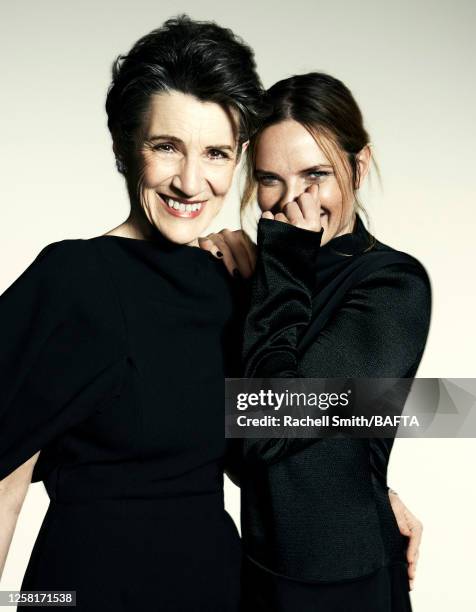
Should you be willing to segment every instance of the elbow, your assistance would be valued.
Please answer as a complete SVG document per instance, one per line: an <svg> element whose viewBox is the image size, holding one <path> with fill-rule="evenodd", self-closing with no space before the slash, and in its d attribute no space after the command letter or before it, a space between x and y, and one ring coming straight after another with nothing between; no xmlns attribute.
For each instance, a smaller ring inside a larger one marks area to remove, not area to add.
<svg viewBox="0 0 476 612"><path fill-rule="evenodd" d="M0 481L0 507L2 511L2 514L12 515L16 517L20 514L21 509L28 490L29 483L25 481L17 481L14 483L5 484L4 481Z"/></svg>
<svg viewBox="0 0 476 612"><path fill-rule="evenodd" d="M31 481L34 466L39 455L39 452L17 468L7 476L0 481L0 507L4 511L18 516L20 512Z"/></svg>

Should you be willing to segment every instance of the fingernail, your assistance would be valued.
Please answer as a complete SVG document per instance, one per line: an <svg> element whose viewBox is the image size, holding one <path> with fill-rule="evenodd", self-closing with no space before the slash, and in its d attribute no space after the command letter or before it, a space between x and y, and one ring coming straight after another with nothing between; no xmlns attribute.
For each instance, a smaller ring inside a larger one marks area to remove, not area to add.
<svg viewBox="0 0 476 612"><path fill-rule="evenodd" d="M217 251L216 255L218 256L216 257L221 257L219 258L223 257L223 253L221 251Z"/></svg>

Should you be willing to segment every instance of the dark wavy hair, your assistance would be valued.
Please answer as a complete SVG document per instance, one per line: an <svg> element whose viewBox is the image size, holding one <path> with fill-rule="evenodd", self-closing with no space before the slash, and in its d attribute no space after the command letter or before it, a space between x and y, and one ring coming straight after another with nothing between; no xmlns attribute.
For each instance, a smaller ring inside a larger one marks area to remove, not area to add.
<svg viewBox="0 0 476 612"><path fill-rule="evenodd" d="M113 140L118 170L126 176L134 147L134 139L152 95L166 91L176 91L192 95L202 101L215 102L228 112L232 109L238 112L239 122L234 126L238 145L249 139L257 130L262 110L261 104L263 89L256 68L253 50L229 29L220 26L213 22L192 20L186 14L168 20L159 28L154 30L137 41L127 55L120 55L112 65L112 82L107 92L106 107L109 128Z"/></svg>

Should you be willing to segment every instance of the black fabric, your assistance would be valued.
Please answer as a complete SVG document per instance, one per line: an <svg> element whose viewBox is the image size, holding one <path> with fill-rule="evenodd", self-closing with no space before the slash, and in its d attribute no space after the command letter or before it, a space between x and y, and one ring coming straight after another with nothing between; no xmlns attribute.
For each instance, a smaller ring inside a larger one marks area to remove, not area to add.
<svg viewBox="0 0 476 612"><path fill-rule="evenodd" d="M258 261L251 291L251 308L245 325L244 344L245 374L250 377L315 377L330 378L367 377L412 378L416 373L428 335L431 306L430 282L423 266L414 258L372 239L358 215L353 232L336 238L320 247L321 235L270 220L260 220L258 230ZM388 499L386 475L393 439L353 439L244 440L241 450L244 461L240 477L242 492L242 533L245 553L256 563L272 572L298 581L321 584L359 578L395 564L405 564L406 537L401 536Z"/></svg>
<svg viewBox="0 0 476 612"><path fill-rule="evenodd" d="M406 568L401 564L381 568L369 576L350 581L317 585L292 580L272 574L248 560L243 567L244 581L247 588L244 594L242 610L248 612L382 612L390 611L411 612L411 606Z"/></svg>
<svg viewBox="0 0 476 612"><path fill-rule="evenodd" d="M0 299L0 480L41 449L33 474L33 482L43 480L51 501L23 580L22 590L76 590L79 611L152 609L173 612L237 610L241 551L238 533L223 504L224 425L223 350L233 312L232 283L222 263L197 248L172 245L159 236L151 241L106 236L87 240L64 241L48 246Z"/></svg>

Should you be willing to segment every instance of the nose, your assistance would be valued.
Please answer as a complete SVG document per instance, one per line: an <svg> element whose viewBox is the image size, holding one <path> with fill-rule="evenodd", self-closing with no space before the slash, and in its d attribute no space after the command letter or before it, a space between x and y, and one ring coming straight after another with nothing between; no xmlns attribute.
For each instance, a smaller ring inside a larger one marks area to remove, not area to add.
<svg viewBox="0 0 476 612"><path fill-rule="evenodd" d="M172 186L181 192L186 197L190 197L200 193L203 176L200 162L196 158L189 156L185 156L182 161L172 182Z"/></svg>
<svg viewBox="0 0 476 612"><path fill-rule="evenodd" d="M288 203L297 199L305 190L305 185L301 184L300 185L300 181L292 181L285 184L281 197L278 204L279 210L282 210L284 206Z"/></svg>

